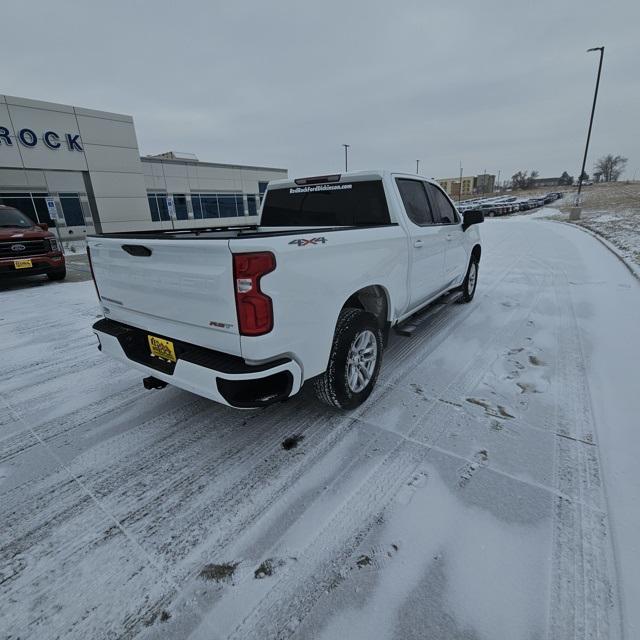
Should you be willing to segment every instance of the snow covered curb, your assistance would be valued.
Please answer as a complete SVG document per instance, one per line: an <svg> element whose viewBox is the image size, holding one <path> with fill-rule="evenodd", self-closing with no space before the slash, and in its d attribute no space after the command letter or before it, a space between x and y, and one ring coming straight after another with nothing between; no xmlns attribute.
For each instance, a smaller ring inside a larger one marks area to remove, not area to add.
<svg viewBox="0 0 640 640"><path fill-rule="evenodd" d="M566 225L575 228L579 229L595 238L614 254L627 268L636 279L640 282L640 267L632 262L625 256L622 253L618 247L600 235L585 226L559 220L547 219L548 221Z"/></svg>

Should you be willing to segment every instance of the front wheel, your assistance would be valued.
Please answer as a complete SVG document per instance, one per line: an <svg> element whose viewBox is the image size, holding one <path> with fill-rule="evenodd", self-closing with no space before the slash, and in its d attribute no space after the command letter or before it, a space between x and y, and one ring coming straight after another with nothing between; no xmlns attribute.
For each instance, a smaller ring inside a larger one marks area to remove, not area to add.
<svg viewBox="0 0 640 640"><path fill-rule="evenodd" d="M352 409L363 403L369 396L375 384L380 369L383 347L382 332L374 315L357 308L346 308L341 311L337 322L327 370L313 381L317 397L326 404L343 409Z"/></svg>
<svg viewBox="0 0 640 640"><path fill-rule="evenodd" d="M460 302L467 303L473 299L477 285L479 260L473 256L469 264L468 270L460 290L462 294L459 300Z"/></svg>

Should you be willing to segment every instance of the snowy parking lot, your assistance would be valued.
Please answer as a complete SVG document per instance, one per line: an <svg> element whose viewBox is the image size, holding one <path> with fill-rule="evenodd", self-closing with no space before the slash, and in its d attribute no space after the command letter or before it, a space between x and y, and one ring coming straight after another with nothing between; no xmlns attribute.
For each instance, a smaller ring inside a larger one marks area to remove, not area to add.
<svg viewBox="0 0 640 640"><path fill-rule="evenodd" d="M367 403L351 414L327 410L306 390L285 403L257 411L237 412L175 388L145 392L139 373L100 354L91 326L99 313L91 281L13 287L0 291L0 638L160 638L487 639L640 637L640 550L640 484L638 474L640 395L638 386L640 286L621 262L593 237L572 226L523 217L489 220L482 226L483 250L477 295L472 305L438 302L419 317L412 337L392 336L376 389Z"/></svg>

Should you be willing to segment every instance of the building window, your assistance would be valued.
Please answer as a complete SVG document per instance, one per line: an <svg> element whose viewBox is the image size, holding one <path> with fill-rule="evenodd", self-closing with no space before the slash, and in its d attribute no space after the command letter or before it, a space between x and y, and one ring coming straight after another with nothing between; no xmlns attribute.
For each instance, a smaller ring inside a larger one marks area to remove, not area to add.
<svg viewBox="0 0 640 640"><path fill-rule="evenodd" d="M268 181L259 181L258 184L258 189L260 198L260 202L262 202L265 193L268 185Z"/></svg>
<svg viewBox="0 0 640 640"><path fill-rule="evenodd" d="M216 218L220 217L220 213L218 207L218 197L214 194L200 194L200 198L202 207L202 218Z"/></svg>
<svg viewBox="0 0 640 640"><path fill-rule="evenodd" d="M148 201L150 209L151 215L152 220L157 222L160 221L159 211L155 194L148 194Z"/></svg>
<svg viewBox="0 0 640 640"><path fill-rule="evenodd" d="M244 199L242 194L214 193L191 193L192 206L195 219L222 218L244 216ZM253 207L253 211L256 211L255 195L249 197L249 207L251 212L251 205L250 198L254 197ZM176 199L176 212L178 207ZM174 199L178 197L174 195Z"/></svg>
<svg viewBox="0 0 640 640"><path fill-rule="evenodd" d="M252 216L257 214L257 201L258 195L254 194L249 194L247 197L248 211L248 215Z"/></svg>
<svg viewBox="0 0 640 640"><path fill-rule="evenodd" d="M167 193L148 193L148 199L152 220L157 221L166 221L170 220L167 203Z"/></svg>
<svg viewBox="0 0 640 640"><path fill-rule="evenodd" d="M220 217L237 217L236 200L234 195L219 195Z"/></svg>
<svg viewBox="0 0 640 640"><path fill-rule="evenodd" d="M244 198L242 194L240 194L235 196L235 197L237 216L245 216Z"/></svg>
<svg viewBox="0 0 640 640"><path fill-rule="evenodd" d="M199 194L193 194L192 192L191 197L192 207L195 220L196 219L202 219L203 215L202 212L202 208Z"/></svg>
<svg viewBox="0 0 640 640"><path fill-rule="evenodd" d="M31 194L39 222L43 222L50 226L55 226L55 222L50 216L46 202L46 198L48 197L48 193L33 193Z"/></svg>
<svg viewBox="0 0 640 640"><path fill-rule="evenodd" d="M85 222L79 195L76 193L60 193L59 195L63 213L67 226L85 226Z"/></svg>
<svg viewBox="0 0 640 640"><path fill-rule="evenodd" d="M18 210L30 218L34 223L38 222L38 218L36 212L30 193L0 193L0 204L12 207Z"/></svg>
<svg viewBox="0 0 640 640"><path fill-rule="evenodd" d="M174 194L173 198L174 200L174 204L176 219L181 220L188 220L188 215L187 200L186 195L182 194Z"/></svg>

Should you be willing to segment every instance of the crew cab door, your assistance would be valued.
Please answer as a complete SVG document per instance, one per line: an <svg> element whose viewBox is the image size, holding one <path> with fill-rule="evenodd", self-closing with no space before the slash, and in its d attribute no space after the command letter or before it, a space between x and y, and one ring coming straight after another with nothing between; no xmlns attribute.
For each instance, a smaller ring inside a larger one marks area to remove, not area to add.
<svg viewBox="0 0 640 640"><path fill-rule="evenodd" d="M467 252L465 246L465 237L459 214L447 196L440 187L430 183L426 183L426 187L433 214L437 224L441 227L445 240L445 246L443 276L445 286L448 286L465 275L468 261Z"/></svg>
<svg viewBox="0 0 640 640"><path fill-rule="evenodd" d="M409 278L409 310L415 308L435 295L444 288L444 260L446 241L442 227L436 225L426 191L426 184L423 180L406 178L396 178L396 183L408 220L407 228L410 245Z"/></svg>

